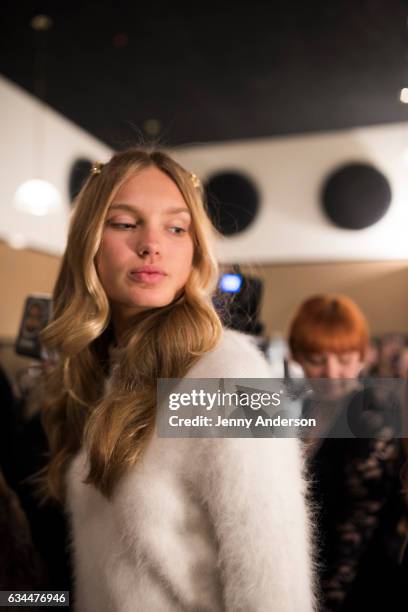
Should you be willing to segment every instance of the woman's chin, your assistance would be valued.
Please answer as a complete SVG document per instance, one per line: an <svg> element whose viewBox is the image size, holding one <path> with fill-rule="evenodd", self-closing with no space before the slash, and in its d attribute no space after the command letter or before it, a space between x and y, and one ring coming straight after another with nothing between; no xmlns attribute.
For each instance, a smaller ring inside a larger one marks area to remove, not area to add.
<svg viewBox="0 0 408 612"><path fill-rule="evenodd" d="M151 299L137 300L132 300L129 304L129 308L135 310L135 313L140 312L151 309L164 307L171 303L172 299L168 298L152 297Z"/></svg>

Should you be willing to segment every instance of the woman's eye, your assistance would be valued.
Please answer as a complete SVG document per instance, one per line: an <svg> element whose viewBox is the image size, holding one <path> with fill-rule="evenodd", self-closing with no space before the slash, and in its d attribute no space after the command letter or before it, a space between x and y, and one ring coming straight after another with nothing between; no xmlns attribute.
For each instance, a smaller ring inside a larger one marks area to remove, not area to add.
<svg viewBox="0 0 408 612"><path fill-rule="evenodd" d="M186 232L187 230L183 228L177 226L173 226L169 228L171 232L171 233L176 234L181 234Z"/></svg>
<svg viewBox="0 0 408 612"><path fill-rule="evenodd" d="M108 221L109 226L114 228L117 229L121 229L128 230L136 228L136 224L134 223L124 222L120 222Z"/></svg>
<svg viewBox="0 0 408 612"><path fill-rule="evenodd" d="M319 356L314 356L310 355L306 358L309 363L315 366L321 366L324 362L324 358L322 358Z"/></svg>

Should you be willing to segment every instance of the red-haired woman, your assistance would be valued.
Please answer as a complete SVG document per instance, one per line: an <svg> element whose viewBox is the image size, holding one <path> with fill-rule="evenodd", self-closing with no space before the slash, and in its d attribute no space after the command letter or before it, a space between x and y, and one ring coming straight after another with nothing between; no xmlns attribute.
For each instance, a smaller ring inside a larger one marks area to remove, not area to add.
<svg viewBox="0 0 408 612"><path fill-rule="evenodd" d="M306 300L299 308L291 324L289 338L292 356L302 367L313 391L304 404L304 414L314 415L320 428L318 435L306 441L306 450L314 487L314 494L320 520L321 572L324 610L383 609L386 604L394 611L399 609L397 602L392 599L398 590L395 584L397 569L387 551L386 535L395 507L399 505L400 491L399 471L400 453L387 405L382 410L371 391L363 391L358 379L363 366L369 339L368 325L364 315L353 301L343 295L319 295Z"/></svg>

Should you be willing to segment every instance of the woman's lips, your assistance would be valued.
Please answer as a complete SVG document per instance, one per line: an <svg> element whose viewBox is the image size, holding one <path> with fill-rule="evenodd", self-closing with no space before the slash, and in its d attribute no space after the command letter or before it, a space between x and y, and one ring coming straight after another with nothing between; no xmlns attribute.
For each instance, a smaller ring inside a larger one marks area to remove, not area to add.
<svg viewBox="0 0 408 612"><path fill-rule="evenodd" d="M160 272L152 272L142 271L138 272L134 271L129 274L130 279L136 282L148 283L149 284L154 284L161 281L165 276L165 274Z"/></svg>

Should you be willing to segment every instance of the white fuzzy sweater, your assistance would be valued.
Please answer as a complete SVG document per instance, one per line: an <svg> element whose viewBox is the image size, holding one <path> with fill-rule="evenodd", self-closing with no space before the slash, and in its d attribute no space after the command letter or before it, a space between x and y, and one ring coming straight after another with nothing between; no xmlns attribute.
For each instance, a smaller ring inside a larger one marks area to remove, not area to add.
<svg viewBox="0 0 408 612"><path fill-rule="evenodd" d="M309 526L303 494L302 465L299 445L296 439L227 438L209 439L160 438L155 435L141 461L119 482L112 500L108 501L91 485L82 484L87 472L86 452L82 451L73 459L67 474L68 513L71 521L75 587L75 612L308 612L314 609ZM241 334L226 330L220 344L205 356L187 373L190 378L264 378L270 376L268 365L256 348Z"/></svg>

